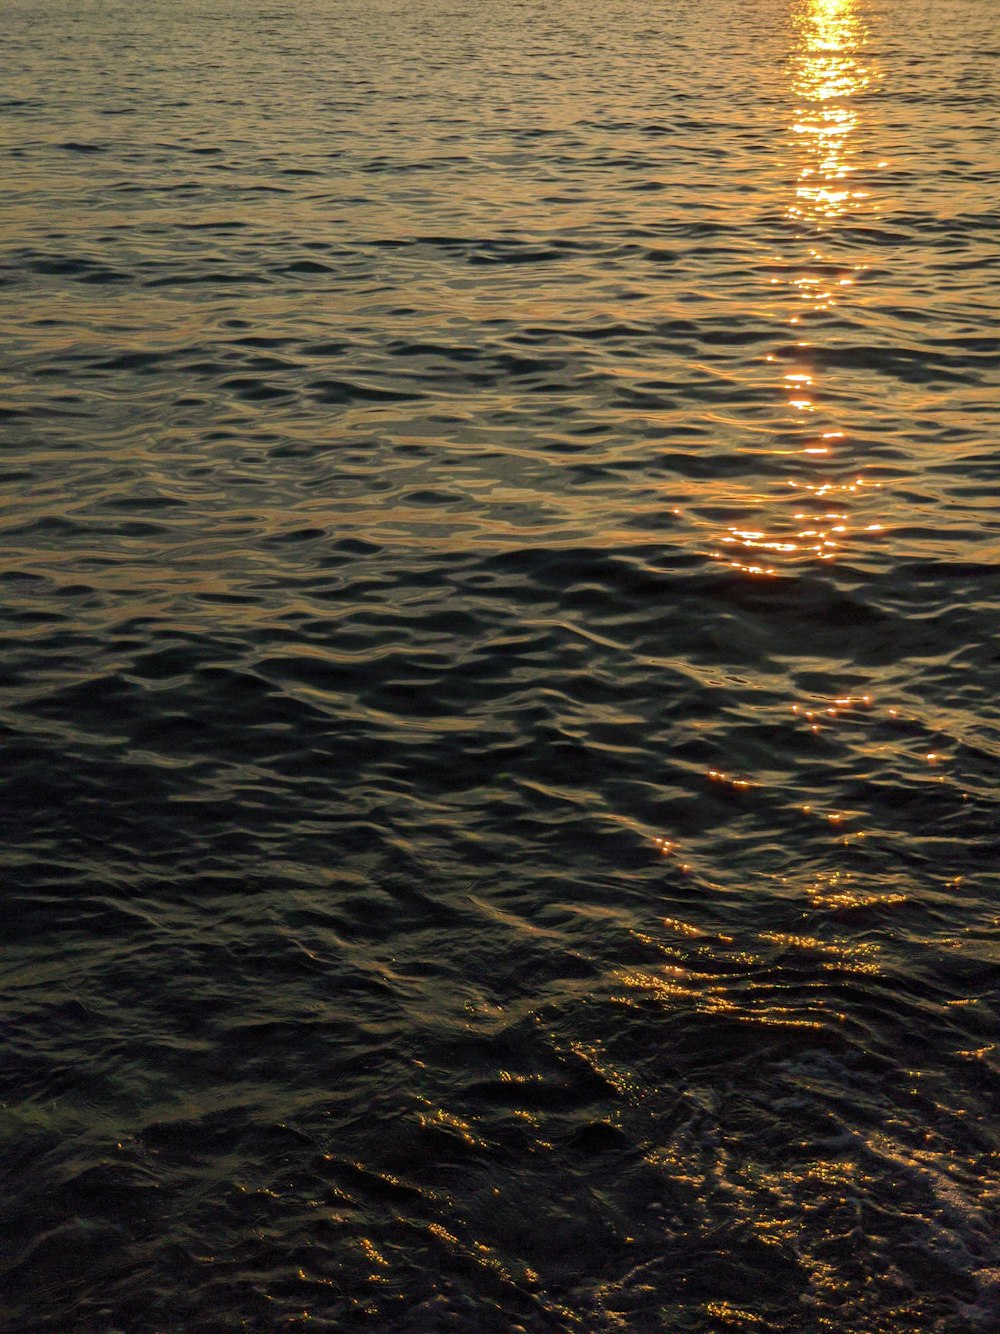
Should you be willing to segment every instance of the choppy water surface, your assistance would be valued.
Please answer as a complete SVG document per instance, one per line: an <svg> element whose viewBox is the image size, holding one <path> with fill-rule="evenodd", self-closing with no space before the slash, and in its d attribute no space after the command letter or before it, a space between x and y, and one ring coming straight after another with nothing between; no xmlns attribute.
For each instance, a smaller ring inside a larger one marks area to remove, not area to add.
<svg viewBox="0 0 1000 1334"><path fill-rule="evenodd" d="M388 3L15 4L5 10L2 538L5 1051L2 1086L5 1329L21 1331L787 1331L979 1331L1000 1323L997 1083L998 438L999 20L978 0L679 0L667 5Z"/></svg>

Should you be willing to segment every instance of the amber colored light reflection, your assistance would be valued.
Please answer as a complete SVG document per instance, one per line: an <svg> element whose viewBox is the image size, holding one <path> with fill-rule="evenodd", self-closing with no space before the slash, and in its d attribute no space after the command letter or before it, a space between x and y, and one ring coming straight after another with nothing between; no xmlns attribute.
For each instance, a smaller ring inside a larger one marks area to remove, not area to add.
<svg viewBox="0 0 1000 1334"><path fill-rule="evenodd" d="M830 222L864 206L869 192L852 188L850 178L857 165L852 159L859 122L858 106L851 100L866 90L871 82L872 72L859 56L865 40L864 28L856 13L853 0L811 0L798 20L801 45L793 89L801 100L792 129L803 145L804 154L794 198L787 211L792 219L808 222ZM800 278L801 285L818 289L802 293L810 301L829 301L835 294L819 278Z"/></svg>
<svg viewBox="0 0 1000 1334"><path fill-rule="evenodd" d="M794 466L785 497L760 497L768 509L734 522L716 536L713 556L745 574L771 577L791 567L835 560L847 542L868 542L884 529L861 515L874 489L860 477L817 477L811 465L836 465L850 447L845 432L826 416L820 379L811 354L816 343L803 336L812 320L820 321L850 296L869 265L846 254L837 234L859 214L878 210L877 201L851 180L869 149L870 127L863 125L864 94L880 75L865 53L867 33L855 0L804 0L793 19L794 39L791 55L791 91L796 100L789 132L797 165L784 213L794 227L794 254L774 256L787 276L770 278L785 322L796 341L768 355L791 431L798 439L774 452L787 453Z"/></svg>

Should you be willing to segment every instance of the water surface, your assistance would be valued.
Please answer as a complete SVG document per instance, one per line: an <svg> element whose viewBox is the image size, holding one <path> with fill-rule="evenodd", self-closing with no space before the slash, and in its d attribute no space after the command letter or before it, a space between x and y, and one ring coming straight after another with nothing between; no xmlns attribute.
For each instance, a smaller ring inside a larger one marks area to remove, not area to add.
<svg viewBox="0 0 1000 1334"><path fill-rule="evenodd" d="M9 1331L622 1331L955 1332L998 1328L998 815L997 484L1000 29L978 0L678 0L668 5L269 2L14 4L6 9L0 409L5 1052L0 1080L6 1316Z"/></svg>

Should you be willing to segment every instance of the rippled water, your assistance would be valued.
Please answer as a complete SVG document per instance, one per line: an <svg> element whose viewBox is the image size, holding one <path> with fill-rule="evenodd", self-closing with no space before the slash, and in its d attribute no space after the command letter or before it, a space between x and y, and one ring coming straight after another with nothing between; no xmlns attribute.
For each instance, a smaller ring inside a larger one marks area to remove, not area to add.
<svg viewBox="0 0 1000 1334"><path fill-rule="evenodd" d="M1000 1326L998 1059L998 331L1000 23L980 0L678 0L668 5L393 3L14 3L5 12L2 376L2 663L5 1051L0 1077L6 1329L21 1331L722 1331L990 1331Z"/></svg>

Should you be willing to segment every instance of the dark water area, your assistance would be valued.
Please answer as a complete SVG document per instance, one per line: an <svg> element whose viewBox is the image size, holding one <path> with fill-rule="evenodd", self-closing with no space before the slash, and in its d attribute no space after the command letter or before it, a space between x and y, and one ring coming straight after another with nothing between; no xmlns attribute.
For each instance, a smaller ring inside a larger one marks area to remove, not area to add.
<svg viewBox="0 0 1000 1334"><path fill-rule="evenodd" d="M14 3L5 8L0 239L0 683L3 1041L0 1069L0 1326L7 1332L307 1331L958 1333L1000 1329L998 1010L1000 407L1000 16L981 0L679 0L663 5L396 3Z"/></svg>

